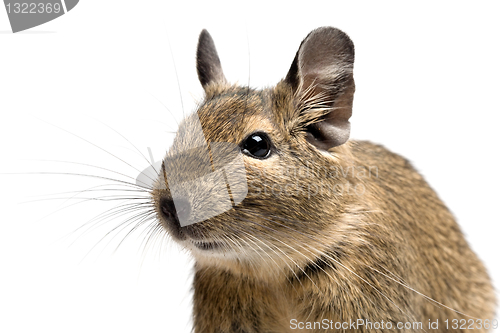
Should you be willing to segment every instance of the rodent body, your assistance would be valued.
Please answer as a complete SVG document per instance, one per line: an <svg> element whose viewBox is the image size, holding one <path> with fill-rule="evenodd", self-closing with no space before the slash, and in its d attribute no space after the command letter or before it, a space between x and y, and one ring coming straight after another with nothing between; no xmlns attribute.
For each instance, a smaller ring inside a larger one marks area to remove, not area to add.
<svg viewBox="0 0 500 333"><path fill-rule="evenodd" d="M433 332L462 331L446 329L443 322L455 319L494 319L495 296L484 266L469 247L452 215L434 192L408 161L378 145L363 141L347 141L354 89L352 74L354 51L351 40L335 28L321 28L312 32L301 45L287 77L273 88L258 90L226 83L211 36L205 31L201 33L198 50L198 73L207 96L196 112L208 142L230 142L242 147L248 193L243 201L224 212L197 223L181 226L176 215L181 214L178 204L174 208L165 170L181 168L183 175L192 173L199 158L197 154L178 156L166 153L162 173L152 194L160 222L175 239L192 252L196 260L194 283L194 331L213 333L246 332L293 332L302 331L293 323L322 322L321 326L303 330L313 332L429 331L429 321L441 323ZM182 214L195 215L197 207L203 206L207 190L201 185L184 196L185 208ZM172 146L178 151L192 139L187 129L194 118L186 118ZM369 326L335 328L334 323L347 323L359 320L380 324L391 322L391 329ZM398 323L421 322L422 326L398 329Z"/></svg>

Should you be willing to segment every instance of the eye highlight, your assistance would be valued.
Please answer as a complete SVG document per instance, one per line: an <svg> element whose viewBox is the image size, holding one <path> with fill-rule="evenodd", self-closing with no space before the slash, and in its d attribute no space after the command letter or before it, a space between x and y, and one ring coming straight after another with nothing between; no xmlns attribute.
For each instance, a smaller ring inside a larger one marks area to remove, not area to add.
<svg viewBox="0 0 500 333"><path fill-rule="evenodd" d="M261 132L257 132L248 136L241 144L242 152L250 156L255 158L262 159L268 158L271 154L271 141L267 134Z"/></svg>

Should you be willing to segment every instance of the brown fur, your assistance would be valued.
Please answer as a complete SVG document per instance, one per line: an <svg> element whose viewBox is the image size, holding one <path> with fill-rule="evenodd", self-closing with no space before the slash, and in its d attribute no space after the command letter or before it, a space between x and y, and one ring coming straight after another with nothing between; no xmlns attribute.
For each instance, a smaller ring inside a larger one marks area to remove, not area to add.
<svg viewBox="0 0 500 333"><path fill-rule="evenodd" d="M207 141L240 144L249 134L260 131L268 134L274 146L272 156L262 160L244 156L249 192L244 201L227 212L188 227L179 242L191 250L196 260L194 283L194 331L206 333L229 333L298 332L290 327L292 318L302 322L333 321L346 322L364 319L374 322L392 322L394 332L398 322L422 322L424 331L445 332L444 319L492 319L494 315L494 293L485 268L469 247L452 215L434 192L408 161L378 145L362 141L350 141L325 150L319 149L307 139L309 125L321 121L325 104L317 106L318 100L301 101L294 87L285 80L272 89L258 90L205 80L206 97L197 111ZM153 193L160 221L170 232L173 227L161 215L160 200L170 195L164 178L160 178ZM220 242L224 244L217 255L196 249L189 242L189 238ZM180 132L173 147L181 147L190 134ZM192 205L201 200L202 188L189 198ZM428 329L428 320L440 322L439 330ZM340 331L385 331L362 327L355 330L348 329ZM187 174L195 162L181 163ZM318 328L304 331L331 332L338 330ZM167 154L165 164L175 158ZM181 128L193 118L187 118ZM418 328L405 331L423 331Z"/></svg>

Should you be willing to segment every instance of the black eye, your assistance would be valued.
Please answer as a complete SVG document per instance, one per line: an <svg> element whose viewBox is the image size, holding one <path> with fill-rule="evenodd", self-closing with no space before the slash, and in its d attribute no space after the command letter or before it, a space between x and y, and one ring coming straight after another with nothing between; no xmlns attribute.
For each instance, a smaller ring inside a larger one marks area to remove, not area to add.
<svg viewBox="0 0 500 333"><path fill-rule="evenodd" d="M242 152L255 158L264 159L270 156L271 150L271 142L268 136L264 133L257 132L259 133L254 133L249 136L243 141L242 146Z"/></svg>

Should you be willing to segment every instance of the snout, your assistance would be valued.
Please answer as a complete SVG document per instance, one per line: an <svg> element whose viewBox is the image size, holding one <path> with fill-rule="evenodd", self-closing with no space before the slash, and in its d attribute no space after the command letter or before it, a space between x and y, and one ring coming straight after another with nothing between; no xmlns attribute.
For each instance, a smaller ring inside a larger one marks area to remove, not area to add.
<svg viewBox="0 0 500 333"><path fill-rule="evenodd" d="M164 197L159 201L159 205L158 210L167 228L171 231L172 235L180 240L186 239L186 234L189 234L188 227L190 226L181 227L180 220L188 220L191 213L191 206L188 200L184 198L176 198Z"/></svg>
<svg viewBox="0 0 500 333"><path fill-rule="evenodd" d="M183 243L194 247L205 252L216 251L228 247L218 241L214 241L210 235L205 225L202 223L191 224L183 226L180 221L187 221L193 213L192 205L190 203L186 198L180 197L172 198L166 195L157 202L157 210L159 213L162 224L169 232L172 237L179 241L188 241Z"/></svg>
<svg viewBox="0 0 500 333"><path fill-rule="evenodd" d="M193 148L176 146L169 151L162 164L162 173L155 185L155 190L153 194L157 212L162 224L174 239L178 240L183 246L205 250L220 249L220 227L224 218L222 214L232 211L234 206L242 202L248 192L245 167L239 146L228 143L205 143L205 145Z"/></svg>
<svg viewBox="0 0 500 333"><path fill-rule="evenodd" d="M173 237L179 240L185 240L188 238L194 241L202 241L206 236L204 231L204 227L201 223L186 225L182 225L181 221L189 221L191 216L193 213L192 206L186 198L180 197L173 198L169 197L164 197L159 201L157 209L160 213L162 221Z"/></svg>

